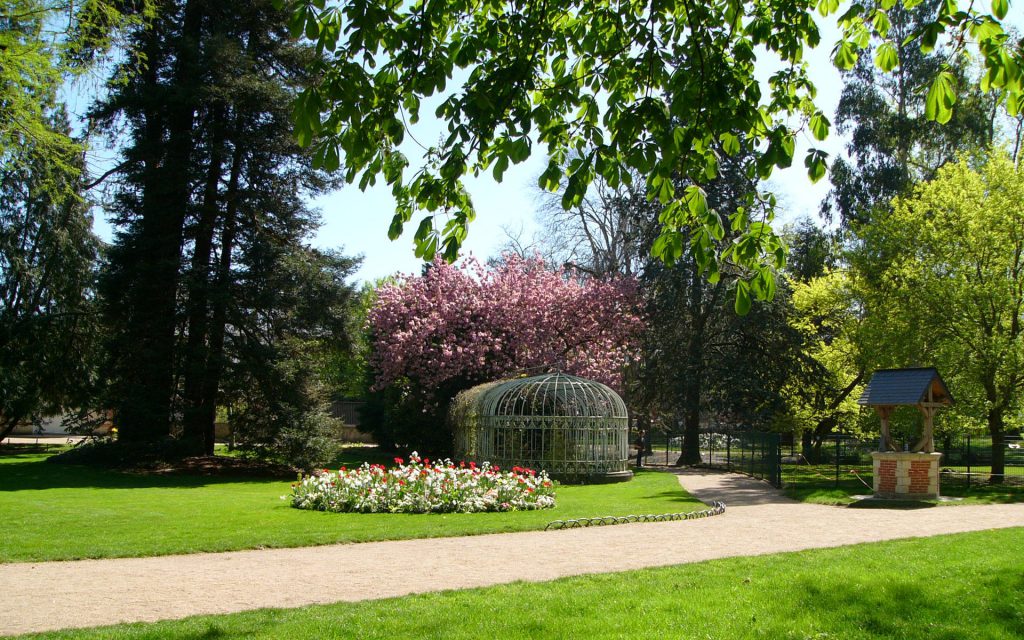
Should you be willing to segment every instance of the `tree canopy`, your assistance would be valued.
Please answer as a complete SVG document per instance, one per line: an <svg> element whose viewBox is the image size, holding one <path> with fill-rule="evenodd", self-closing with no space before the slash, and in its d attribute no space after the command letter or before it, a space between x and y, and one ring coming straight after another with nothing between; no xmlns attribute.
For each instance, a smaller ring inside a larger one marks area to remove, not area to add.
<svg viewBox="0 0 1024 640"><path fill-rule="evenodd" d="M884 42L874 46L850 69L842 73L844 84L836 113L836 124L839 132L848 136L846 148L849 158L837 157L829 170L832 188L820 211L828 219L835 217L843 228L870 221L874 208L888 208L894 197L908 194L916 182L933 178L938 167L955 160L959 152L990 147L997 136L998 101L1003 97L998 91L985 93L969 77L978 71L966 56L961 56L964 64L948 65L950 53L947 47L924 48L906 40L930 24L943 0L925 0L909 9L896 5L888 12L893 40L891 49ZM928 94L921 90L935 75L948 68L958 108L948 122L940 125L929 113ZM871 59L886 55L895 56L896 66L889 72L883 71Z"/></svg>
<svg viewBox="0 0 1024 640"><path fill-rule="evenodd" d="M290 1L292 34L316 41L315 79L295 101L294 119L299 142L315 146L317 163L364 187L383 177L398 201L390 233L395 238L418 210L426 212L415 233L419 255L455 258L476 213L461 180L488 171L499 181L510 164L525 161L538 145L545 147L549 165L540 178L541 187L554 189L565 179L562 205L578 205L597 176L613 187L631 179L633 170L645 176L647 194L664 205L652 253L670 263L680 257L687 242L706 277L716 279L720 261L730 261L746 269L736 285L736 296L770 297L773 269L784 261L785 246L770 228L771 215L751 213L755 199L770 199L756 189L756 180L793 164L796 136L803 131L819 141L829 136L830 121L814 103L816 90L808 76L807 52L821 43L815 10L825 17L839 12L840 0L713 0L709 1L549 0L541 2L485 0L358 0L327 6L323 0ZM910 39L928 52L946 37L950 56L931 79L926 98L926 118L948 122L957 96L952 66L963 49L975 44L983 66L982 89L1001 88L1007 109L1016 114L1021 99L1021 54L1000 24L1008 9L1007 0L994 0L990 14L949 0ZM884 0L878 5L851 4L837 19L843 35L831 52L832 62L841 69L851 69L874 36L880 43L873 61L886 72L900 64L889 14L897 0ZM717 177L721 160L743 150L753 153L746 203L725 212L709 207L703 185ZM434 113L447 127L447 137L427 150L421 167L400 150L410 124L417 121L426 100L440 101ZM812 147L803 161L812 180L826 172L827 153ZM756 72L772 59L778 64L765 85ZM729 243L718 244L728 227L734 231ZM921 0L903 0L907 8Z"/></svg>
<svg viewBox="0 0 1024 640"><path fill-rule="evenodd" d="M870 325L884 348L876 349L902 365L914 357L936 364L955 390L955 410L970 423L986 424L993 441L993 480L1001 480L1004 448L1003 437L1007 421L1019 411L1024 377L1024 219L1019 203L1024 199L1024 173L1003 154L995 153L974 166L965 159L941 169L934 180L920 184L911 196L896 200L893 211L865 230L862 251L854 256L854 264L867 286L865 323Z"/></svg>

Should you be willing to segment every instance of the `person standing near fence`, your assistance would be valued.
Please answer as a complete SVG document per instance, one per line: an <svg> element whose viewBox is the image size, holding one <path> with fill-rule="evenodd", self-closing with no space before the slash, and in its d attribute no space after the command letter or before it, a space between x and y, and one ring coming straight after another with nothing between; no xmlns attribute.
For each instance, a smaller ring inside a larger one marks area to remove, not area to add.
<svg viewBox="0 0 1024 640"><path fill-rule="evenodd" d="M646 429L641 429L636 443L637 449L637 454L636 467L643 467L643 458L647 453L650 445L648 433Z"/></svg>

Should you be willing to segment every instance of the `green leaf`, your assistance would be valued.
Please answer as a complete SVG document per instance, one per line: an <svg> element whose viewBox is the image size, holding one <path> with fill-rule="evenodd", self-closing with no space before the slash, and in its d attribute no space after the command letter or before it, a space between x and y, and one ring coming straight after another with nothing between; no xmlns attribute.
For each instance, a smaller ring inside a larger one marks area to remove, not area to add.
<svg viewBox="0 0 1024 640"><path fill-rule="evenodd" d="M530 145L528 140L525 136L512 142L508 146L508 154L513 163L518 164L526 160L530 155Z"/></svg>
<svg viewBox="0 0 1024 640"><path fill-rule="evenodd" d="M686 188L684 197L690 212L695 216L699 218L703 218L707 212L708 208L706 196L705 192L699 187L692 185Z"/></svg>
<svg viewBox="0 0 1024 640"><path fill-rule="evenodd" d="M722 148L724 152L730 156L734 156L740 152L740 146L739 139L736 135L726 132L720 135L720 139L722 143Z"/></svg>
<svg viewBox="0 0 1024 640"><path fill-rule="evenodd" d="M771 141L765 155L773 163L777 166L782 169L788 168L792 164L792 160L795 149L795 139L792 135L776 132Z"/></svg>
<svg viewBox="0 0 1024 640"><path fill-rule="evenodd" d="M736 298L734 307L737 314L741 316L747 315L751 309L752 303L750 292L750 284L744 280L737 280L736 285Z"/></svg>
<svg viewBox="0 0 1024 640"><path fill-rule="evenodd" d="M805 157L804 165L807 169L807 173L812 182L817 182L825 175L827 168L827 164L826 159L828 154L822 150L814 149L810 149Z"/></svg>
<svg viewBox="0 0 1024 640"><path fill-rule="evenodd" d="M683 240L682 235L678 232L663 229L652 245L652 255L661 260L668 265L672 265L682 256L683 248Z"/></svg>
<svg viewBox="0 0 1024 640"><path fill-rule="evenodd" d="M847 41L843 41L837 45L833 52L833 62L836 67L841 70L848 70L853 68L857 61L859 55L853 43Z"/></svg>
<svg viewBox="0 0 1024 640"><path fill-rule="evenodd" d="M884 72L888 73L898 66L899 62L897 49L892 42L886 41L879 46L874 60L876 66Z"/></svg>
<svg viewBox="0 0 1024 640"><path fill-rule="evenodd" d="M543 191L552 192L558 189L560 180L562 175L562 171L556 162L551 161L546 169L538 179L538 185Z"/></svg>
<svg viewBox="0 0 1024 640"><path fill-rule="evenodd" d="M992 11L997 19L1004 20L1008 12L1008 0L992 0Z"/></svg>
<svg viewBox="0 0 1024 640"><path fill-rule="evenodd" d="M837 11L839 7L839 0L819 0L817 4L817 10L823 17L827 16Z"/></svg>
<svg viewBox="0 0 1024 640"><path fill-rule="evenodd" d="M509 161L508 156L502 155L495 161L492 174L496 182L502 182L504 173L507 169L509 165Z"/></svg>
<svg viewBox="0 0 1024 640"><path fill-rule="evenodd" d="M308 146L312 139L312 132L309 127L300 127L296 126L296 139L299 146L304 148Z"/></svg>
<svg viewBox="0 0 1024 640"><path fill-rule="evenodd" d="M875 11L874 17L872 23L876 33L882 38L886 38L891 27L891 23L887 15L884 11Z"/></svg>
<svg viewBox="0 0 1024 640"><path fill-rule="evenodd" d="M311 9L307 14L305 29L305 34L306 38L312 41L316 41L320 34L320 25L316 18L315 14Z"/></svg>
<svg viewBox="0 0 1024 640"><path fill-rule="evenodd" d="M659 201L663 204L667 204L675 198L675 189L672 180L667 178L661 178L657 176L652 176L652 184L657 190L657 196Z"/></svg>
<svg viewBox="0 0 1024 640"><path fill-rule="evenodd" d="M952 115L952 108L956 101L956 93L954 89L954 79L951 73L943 71L935 76L926 98L926 118L943 124L949 121Z"/></svg>
<svg viewBox="0 0 1024 640"><path fill-rule="evenodd" d="M1017 92L1013 93L1008 93L1006 100L1006 110L1011 117L1017 117L1021 111L1021 107L1023 102L1021 92Z"/></svg>
<svg viewBox="0 0 1024 640"><path fill-rule="evenodd" d="M303 34L306 23L306 12L304 8L298 8L290 15L288 26L290 36L294 39L300 38Z"/></svg>
<svg viewBox="0 0 1024 640"><path fill-rule="evenodd" d="M414 240L419 243L420 243L427 239L433 232L433 216L426 216L420 223L414 235Z"/></svg>
<svg viewBox="0 0 1024 640"><path fill-rule="evenodd" d="M937 43L938 36L944 32L945 28L941 23L931 23L925 26L921 38L921 43L920 48L921 52L927 54L933 52Z"/></svg>
<svg viewBox="0 0 1024 640"><path fill-rule="evenodd" d="M340 162L339 154L337 146L333 144L328 144L325 150L323 168L324 169L329 172L334 172L339 168Z"/></svg>
<svg viewBox="0 0 1024 640"><path fill-rule="evenodd" d="M828 137L830 126L830 122L822 112L819 111L814 113L811 118L809 124L812 133L817 140L822 141Z"/></svg>
<svg viewBox="0 0 1024 640"><path fill-rule="evenodd" d="M399 238L403 232L404 222L400 214L393 215L392 221L389 227L388 234L389 239L393 241Z"/></svg>

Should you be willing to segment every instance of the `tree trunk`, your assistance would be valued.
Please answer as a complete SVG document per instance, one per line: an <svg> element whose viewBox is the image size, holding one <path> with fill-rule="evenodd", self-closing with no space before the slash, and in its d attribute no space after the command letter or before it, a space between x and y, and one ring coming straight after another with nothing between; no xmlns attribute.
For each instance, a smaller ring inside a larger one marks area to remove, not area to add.
<svg viewBox="0 0 1024 640"><path fill-rule="evenodd" d="M991 465L989 481L992 484L1003 484L1005 480L1005 455L1004 422L1002 410L998 409L994 409L989 412L988 419L989 430L991 437Z"/></svg>
<svg viewBox="0 0 1024 640"><path fill-rule="evenodd" d="M231 297L231 274L232 254L235 241L238 192L238 187L243 157L241 146L236 144L232 159L229 182L225 197L226 207L221 238L220 256L217 268L216 284L212 292L212 316L209 328L206 368L202 381L201 400L198 410L198 416L207 427L204 440L209 454L213 452L215 432L216 410L224 359L223 352L227 319L228 303Z"/></svg>
<svg viewBox="0 0 1024 640"><path fill-rule="evenodd" d="M700 275L695 259L691 258L691 271L688 275L689 281L689 290L688 303L693 324L689 339L687 351L687 375L684 383L683 396L684 426L682 449L677 465L689 465L701 463L700 442L700 404L703 388L705 327L707 320L704 307L704 283Z"/></svg>
<svg viewBox="0 0 1024 640"><path fill-rule="evenodd" d="M199 82L198 47L202 21L201 2L191 0L185 5L181 38L177 46L172 85L174 98L168 104L166 152L161 162L147 169L148 176L144 188L138 246L139 256L129 304L127 379L118 418L120 437L129 442L153 441L170 434L174 388L173 377L177 320L177 300L184 221L190 200L190 163L197 95L196 86Z"/></svg>
<svg viewBox="0 0 1024 640"><path fill-rule="evenodd" d="M688 378L684 392L684 423L682 451L676 465L689 465L698 464L702 461L700 450L700 412L701 372L695 366L693 375Z"/></svg>
<svg viewBox="0 0 1024 640"><path fill-rule="evenodd" d="M184 438L195 443L196 449L207 455L213 455L213 438L214 424L203 409L203 396L204 378L208 369L209 295L213 241L219 209L219 183L223 171L224 107L219 105L213 110L211 151L202 206L195 233L194 250L188 282L188 335L185 355L183 429Z"/></svg>
<svg viewBox="0 0 1024 640"><path fill-rule="evenodd" d="M815 452L814 448L813 430L805 429L801 435L801 454L807 464L817 464L819 459L818 455L821 451Z"/></svg>
<svg viewBox="0 0 1024 640"><path fill-rule="evenodd" d="M5 417L0 426L0 441L1 441L9 436L22 419L21 417Z"/></svg>

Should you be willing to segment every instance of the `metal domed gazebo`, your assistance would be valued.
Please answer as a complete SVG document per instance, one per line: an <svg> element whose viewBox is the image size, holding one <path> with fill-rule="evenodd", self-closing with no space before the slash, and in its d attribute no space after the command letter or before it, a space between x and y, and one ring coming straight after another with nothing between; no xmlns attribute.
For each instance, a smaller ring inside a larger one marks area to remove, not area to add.
<svg viewBox="0 0 1024 640"><path fill-rule="evenodd" d="M568 482L610 482L630 479L633 475L628 466L628 414L624 403L618 394L606 385L563 373L553 373L483 385L470 398L472 417L461 427L456 425L456 443L460 455L505 467L517 465L546 470L552 477Z"/></svg>

